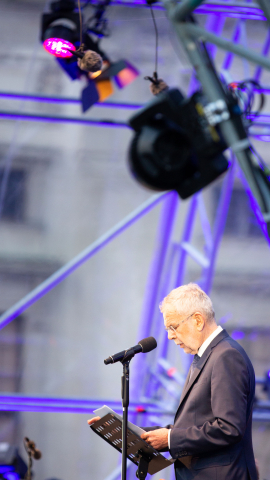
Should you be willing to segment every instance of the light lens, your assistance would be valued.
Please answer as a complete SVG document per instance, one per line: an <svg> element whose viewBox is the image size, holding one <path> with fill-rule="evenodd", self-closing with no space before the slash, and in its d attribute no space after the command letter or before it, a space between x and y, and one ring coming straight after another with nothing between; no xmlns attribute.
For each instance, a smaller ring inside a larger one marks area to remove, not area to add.
<svg viewBox="0 0 270 480"><path fill-rule="evenodd" d="M75 51L76 47L70 42L60 38L50 38L46 40L45 40L43 44L45 50L49 53L57 57L66 58L71 57L72 53L68 50L72 50Z"/></svg>
<svg viewBox="0 0 270 480"><path fill-rule="evenodd" d="M96 72L91 72L89 73L89 77L92 79L94 79L101 75L102 71L103 70L99 70Z"/></svg>

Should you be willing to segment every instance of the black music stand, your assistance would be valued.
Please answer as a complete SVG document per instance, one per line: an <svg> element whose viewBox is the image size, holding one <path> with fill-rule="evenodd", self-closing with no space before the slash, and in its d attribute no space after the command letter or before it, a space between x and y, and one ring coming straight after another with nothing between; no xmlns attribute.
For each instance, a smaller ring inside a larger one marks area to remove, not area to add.
<svg viewBox="0 0 270 480"><path fill-rule="evenodd" d="M152 475L165 468L173 464L175 460L168 460L163 455L148 444L128 426L127 431L127 456L132 462L138 466L138 469L136 475L140 480L144 480L147 474L148 473ZM122 454L122 421L112 414L107 414L91 426L91 429L112 446Z"/></svg>

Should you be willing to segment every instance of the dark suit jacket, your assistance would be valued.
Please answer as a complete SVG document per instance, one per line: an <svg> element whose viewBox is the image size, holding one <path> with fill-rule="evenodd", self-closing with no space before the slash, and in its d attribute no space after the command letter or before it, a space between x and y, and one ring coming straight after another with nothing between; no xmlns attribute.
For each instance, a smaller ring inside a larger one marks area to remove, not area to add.
<svg viewBox="0 0 270 480"><path fill-rule="evenodd" d="M203 354L196 366L190 382L186 381L175 417L175 422L170 433L170 452L173 458L177 459L175 463L177 480L257 480L256 470L251 437L252 410L255 388L255 379L253 367L247 355L241 346L230 337L224 329L211 343Z"/></svg>

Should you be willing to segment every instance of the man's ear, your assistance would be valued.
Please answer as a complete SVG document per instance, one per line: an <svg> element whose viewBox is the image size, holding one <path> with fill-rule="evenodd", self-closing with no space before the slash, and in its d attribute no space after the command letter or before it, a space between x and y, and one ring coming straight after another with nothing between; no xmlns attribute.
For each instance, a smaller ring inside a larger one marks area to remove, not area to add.
<svg viewBox="0 0 270 480"><path fill-rule="evenodd" d="M204 316L199 312L195 312L194 316L197 328L197 330L201 332L204 328L206 323L205 320Z"/></svg>

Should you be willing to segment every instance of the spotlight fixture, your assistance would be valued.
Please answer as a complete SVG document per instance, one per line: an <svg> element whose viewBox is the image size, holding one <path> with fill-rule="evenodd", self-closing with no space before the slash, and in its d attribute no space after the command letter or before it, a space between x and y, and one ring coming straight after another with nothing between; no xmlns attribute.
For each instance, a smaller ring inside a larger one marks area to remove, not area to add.
<svg viewBox="0 0 270 480"><path fill-rule="evenodd" d="M178 89L169 89L156 96L153 101L130 119L130 125L136 132L129 150L129 164L132 172L138 181L154 190L176 190L183 200L206 186L227 170L228 166L228 161L222 153L227 147L217 128L209 125L203 111L204 98L202 92L195 92L190 99L185 98Z"/></svg>
<svg viewBox="0 0 270 480"><path fill-rule="evenodd" d="M92 6L94 9L94 15L87 19L82 18L82 31L80 36L80 15L77 10L75 1L67 0L59 0L51 3L49 12L42 15L42 23L41 40L46 51L55 56L58 63L68 76L73 80L77 80L83 77L87 79L87 85L82 92L82 108L83 112L87 111L95 102L102 102L114 93L114 82L119 89L123 88L133 81L139 74L138 70L126 60L120 60L113 63L99 47L101 38L109 35L107 21L104 17L105 10L109 4L111 0L104 0ZM101 56L99 67L89 70L88 65L93 64L93 57ZM82 45L80 45L80 37L82 41Z"/></svg>
<svg viewBox="0 0 270 480"><path fill-rule="evenodd" d="M76 48L79 44L80 35L79 34L80 26L79 13L74 11L76 6L74 1L68 0L59 0L51 3L51 12L42 15L41 40L43 43L44 49L51 54L57 57L64 58L71 58L72 54L69 50L76 50Z"/></svg>

